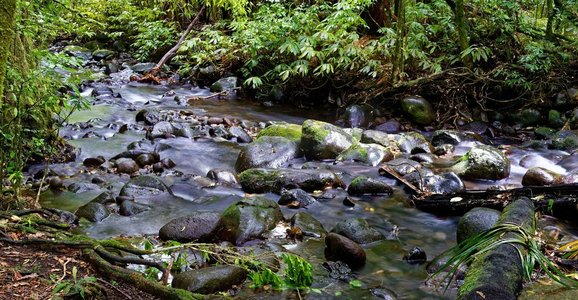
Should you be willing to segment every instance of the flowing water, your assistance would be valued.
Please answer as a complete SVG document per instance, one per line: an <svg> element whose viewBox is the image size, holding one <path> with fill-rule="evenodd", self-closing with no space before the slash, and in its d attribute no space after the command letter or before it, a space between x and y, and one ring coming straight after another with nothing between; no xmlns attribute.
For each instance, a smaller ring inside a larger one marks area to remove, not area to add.
<svg viewBox="0 0 578 300"><path fill-rule="evenodd" d="M162 178L172 189L174 194L148 200L152 203L163 203L144 213L129 217L113 214L101 223L82 223L81 230L92 237L103 238L125 235L156 235L161 226L174 218L200 211L220 211L245 195L240 188L208 185L204 177L210 169L217 168L233 170L236 159L242 145L227 140L203 138L195 139L181 137L162 139L153 144L145 138L145 127L135 121L136 113L143 108L154 108L166 111L188 111L200 116L216 116L255 122L282 121L299 124L308 118L332 121L332 112L322 114L318 111L294 109L280 106L268 108L250 100L205 98L192 101L178 100L187 97L205 97L211 94L208 90L186 86L170 87L131 83L111 85L112 91L121 97L101 103L97 101L89 109L72 113L68 123L61 131L61 135L80 151L75 162L50 166L51 170L65 179L65 185L75 182L89 182L96 174L115 191L131 178L105 172L94 174L81 165L86 157L104 156L107 160L126 149L130 143L143 140L160 153L161 158L170 158L177 164L173 171ZM311 299L336 297L371 298L370 290L374 288L390 289L400 299L434 299L451 297L451 293L443 295L426 286L424 282L427 277L425 265L410 265L401 258L413 247L421 247L427 254L429 260L455 244L457 217L440 217L411 208L406 194L398 187L393 195L386 197L363 196L359 198L355 207L346 207L341 201L333 200L320 201L306 209L329 230L340 220L357 217L365 218L373 227L385 232L391 223L399 227L398 239L382 241L366 246L367 262L363 269L357 270L353 273L363 284L362 288L351 288L348 283L328 278L321 265L324 261L323 240L307 239L302 242L283 244L285 248L305 257L315 266L316 280L314 287L323 289L323 294L308 294ZM529 167L548 164L562 173L567 172L571 163L568 153L551 151L543 152L512 147L509 156L513 165L510 178L496 182L466 182L467 188L486 188L490 186L520 186L521 177ZM55 192L48 190L42 194L41 203L44 207L52 207L73 211L98 195L100 190L74 194L67 191ZM378 168L352 163L334 164L330 162L319 162L320 166L331 169L342 176L347 184L358 174L377 176ZM238 296L277 299L280 293L265 293L254 296L250 290L245 290ZM297 211L283 206L284 214L287 220ZM455 152L465 152L473 144L463 144ZM277 201L279 195L267 194L265 196ZM118 133L122 125L127 125L128 131ZM171 90L177 98L163 96ZM557 163L564 158L568 161L566 165ZM285 292L283 297L296 297ZM85 91L86 96L92 92L90 88ZM397 182L390 180L392 187Z"/></svg>

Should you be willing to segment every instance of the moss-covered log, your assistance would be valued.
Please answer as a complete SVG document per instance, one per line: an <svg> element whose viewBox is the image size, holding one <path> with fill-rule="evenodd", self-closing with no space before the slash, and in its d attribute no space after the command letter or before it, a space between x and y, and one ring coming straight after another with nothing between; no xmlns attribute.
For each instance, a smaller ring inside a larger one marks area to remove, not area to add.
<svg viewBox="0 0 578 300"><path fill-rule="evenodd" d="M521 258L519 252L523 249L517 249L515 244L504 243L476 258L468 270L463 284L458 291L458 299L499 299L503 300L516 299L518 294L521 290L523 281L523 271ZM534 224L534 206L532 201L526 197L522 197L506 207L498 220L497 224L512 223L517 224L523 228L528 232L533 232ZM507 233L502 238L504 239L511 238L513 233Z"/></svg>
<svg viewBox="0 0 578 300"><path fill-rule="evenodd" d="M6 69L6 62L10 54L10 46L14 36L14 20L16 8L16 0L0 0L0 37L2 37L2 42L0 42L0 105L1 107L4 90L4 84Z"/></svg>

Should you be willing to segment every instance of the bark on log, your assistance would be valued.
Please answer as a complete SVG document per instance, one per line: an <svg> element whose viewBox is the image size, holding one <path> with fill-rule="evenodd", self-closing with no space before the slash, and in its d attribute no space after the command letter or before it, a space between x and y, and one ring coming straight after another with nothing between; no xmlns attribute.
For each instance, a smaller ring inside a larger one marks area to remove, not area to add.
<svg viewBox="0 0 578 300"><path fill-rule="evenodd" d="M523 278L523 273L522 262L516 245L506 243L500 245L475 259L466 274L463 285L459 288L457 299L461 300L480 299L486 299L515 300L522 288ZM522 197L506 207L497 224L514 223L520 226L529 232L532 232L534 225L534 206L532 201L526 197ZM508 233L502 238L511 238L514 233Z"/></svg>

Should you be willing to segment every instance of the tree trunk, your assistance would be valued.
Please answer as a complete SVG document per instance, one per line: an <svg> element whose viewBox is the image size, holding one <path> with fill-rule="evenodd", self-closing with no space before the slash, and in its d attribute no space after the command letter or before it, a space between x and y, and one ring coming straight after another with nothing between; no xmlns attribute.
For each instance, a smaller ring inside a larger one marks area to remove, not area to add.
<svg viewBox="0 0 578 300"><path fill-rule="evenodd" d="M465 20L464 0L456 0L455 5L455 21L458 34L458 41L460 49L460 52L467 50L469 46L466 23ZM469 56L463 56L462 61L466 67L471 67L471 61Z"/></svg>
<svg viewBox="0 0 578 300"><path fill-rule="evenodd" d="M4 83L6 71L6 64L7 60L10 55L10 47L13 43L14 31L14 22L16 7L16 0L0 0L0 37L2 37L2 41L0 41L0 108L2 105L2 100L4 93Z"/></svg>
<svg viewBox="0 0 578 300"><path fill-rule="evenodd" d="M397 82L403 72L404 66L404 59L403 50L405 38L406 31L405 16L405 7L406 5L405 0L395 0L394 5L394 12L396 20L396 38L394 54L393 59L392 70L392 74L391 79L393 83Z"/></svg>
<svg viewBox="0 0 578 300"><path fill-rule="evenodd" d="M381 28L385 26L390 27L391 23L391 19L390 0L376 0L369 9L368 14L368 18L367 23L370 28L371 32L377 32Z"/></svg>
<svg viewBox="0 0 578 300"><path fill-rule="evenodd" d="M552 0L546 0L547 23L546 26L546 39L551 40L553 39L553 31L554 11L554 1Z"/></svg>

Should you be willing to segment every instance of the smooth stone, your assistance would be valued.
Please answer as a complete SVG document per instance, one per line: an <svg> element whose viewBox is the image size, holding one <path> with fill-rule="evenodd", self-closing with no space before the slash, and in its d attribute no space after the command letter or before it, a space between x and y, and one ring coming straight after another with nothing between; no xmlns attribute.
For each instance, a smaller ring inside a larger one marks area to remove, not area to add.
<svg viewBox="0 0 578 300"><path fill-rule="evenodd" d="M203 294L209 294L227 290L231 288L235 285L239 285L244 282L247 276L247 271L243 268L237 266L227 265L222 265L218 266L212 266L195 270L185 272L177 274L173 279L171 286L174 288L187 290L191 292Z"/></svg>
<svg viewBox="0 0 578 300"><path fill-rule="evenodd" d="M105 205L112 203L115 203L115 198L112 192L110 191L104 191L93 199L92 198L91 202L96 202Z"/></svg>
<svg viewBox="0 0 578 300"><path fill-rule="evenodd" d="M351 218L338 222L330 232L336 233L345 237L357 243L362 244L366 244L386 239L385 236L376 229L369 225L369 224L365 219L359 218ZM391 223L387 226L392 228Z"/></svg>
<svg viewBox="0 0 578 300"><path fill-rule="evenodd" d="M101 189L99 188L101 187L97 185L92 183L76 182L70 184L67 188L70 191L74 193L80 193L88 191L97 190Z"/></svg>
<svg viewBox="0 0 578 300"><path fill-rule="evenodd" d="M92 56L96 59L106 59L114 55L115 53L114 51L105 49L99 49L92 52Z"/></svg>
<svg viewBox="0 0 578 300"><path fill-rule="evenodd" d="M422 134L415 132L410 132L406 133L399 134L399 139L397 139L396 143L399 150L403 153L409 153L413 154L420 153L432 153L434 149L432 146Z"/></svg>
<svg viewBox="0 0 578 300"><path fill-rule="evenodd" d="M387 148L391 146L394 139L393 137L394 136L387 133L375 130L365 130L362 135L361 140L362 143L371 144L378 144L383 146Z"/></svg>
<svg viewBox="0 0 578 300"><path fill-rule="evenodd" d="M351 195L376 194L391 194L393 191L391 187L387 184L379 180L373 178L369 178L365 176L356 176L352 181L348 187L347 192Z"/></svg>
<svg viewBox="0 0 578 300"><path fill-rule="evenodd" d="M251 198L245 198L229 206L222 214L214 233L220 240L232 242L236 245L240 245L252 239L260 238L262 235L275 227L279 221L284 219L278 204L271 200L261 197L253 197Z"/></svg>
<svg viewBox="0 0 578 300"><path fill-rule="evenodd" d="M371 106L364 104L360 105L354 104L347 107L344 113L341 118L344 122L346 127L355 128L366 128L370 123L373 119L373 109Z"/></svg>
<svg viewBox="0 0 578 300"><path fill-rule="evenodd" d="M139 155L136 159L136 163L141 167L144 167L148 165L152 165L159 161L156 159L158 158L157 156L147 153L148 154L143 154Z"/></svg>
<svg viewBox="0 0 578 300"><path fill-rule="evenodd" d="M375 130L391 134L400 132L401 128L401 124L396 120L389 120L379 125L374 128Z"/></svg>
<svg viewBox="0 0 578 300"><path fill-rule="evenodd" d="M156 65L155 63L138 63L134 65L133 65L129 68L133 69L131 70L137 73L146 73L151 71Z"/></svg>
<svg viewBox="0 0 578 300"><path fill-rule="evenodd" d="M534 167L527 170L522 179L522 186L546 186L559 183L562 183L562 178L563 176L545 168L539 167Z"/></svg>
<svg viewBox="0 0 578 300"><path fill-rule="evenodd" d="M49 181L49 185L50 189L55 190L59 190L63 188L64 188L64 182L61 178L57 177L52 177Z"/></svg>
<svg viewBox="0 0 578 300"><path fill-rule="evenodd" d="M473 236L491 228L495 225L500 215L500 212L494 209L479 207L477 207L472 209L463 215L460 219L458 224L457 231L456 235L458 244Z"/></svg>
<svg viewBox="0 0 578 300"><path fill-rule="evenodd" d="M311 204L316 202L315 198L313 198L310 194L305 191L301 189L289 189L291 190L286 190L281 193L281 196L277 203L280 205L296 205L292 203L298 203L296 208L301 207L305 207Z"/></svg>
<svg viewBox="0 0 578 300"><path fill-rule="evenodd" d="M418 162L404 158L397 158L386 163L386 166L391 169L401 176L404 176L412 172L420 170L423 166ZM383 176L389 176L387 172L386 173L383 167L378 172Z"/></svg>
<svg viewBox="0 0 578 300"><path fill-rule="evenodd" d="M264 193L271 192L280 193L283 188L289 189L294 188L300 188L306 191L311 192L318 190L322 190L327 187L344 187L342 180L334 173L328 170L296 169L274 169L256 168L244 171L238 175L238 179L244 191L250 193Z"/></svg>
<svg viewBox="0 0 578 300"><path fill-rule="evenodd" d="M207 177L219 183L238 184L237 179L235 175L232 171L221 169L215 168L217 169L212 169L207 173Z"/></svg>
<svg viewBox="0 0 578 300"><path fill-rule="evenodd" d="M150 210L150 207L146 205L134 202L135 201L123 201L119 206L119 214L123 216L131 216Z"/></svg>
<svg viewBox="0 0 578 300"><path fill-rule="evenodd" d="M211 241L213 237L212 233L215 229L220 219L220 214L212 212L202 212L178 218L172 220L162 227L159 231L159 238L163 240L173 240L181 242L189 242L193 241L206 242Z"/></svg>
<svg viewBox="0 0 578 300"><path fill-rule="evenodd" d="M115 163L117 170L118 173L122 173L131 174L137 172L140 168L138 164L132 159L128 158L118 158Z"/></svg>
<svg viewBox="0 0 578 300"><path fill-rule="evenodd" d="M425 251L418 247L413 247L403 258L404 260L411 264L422 264L426 262L427 262L427 256L425 252Z"/></svg>
<svg viewBox="0 0 578 300"><path fill-rule="evenodd" d="M329 233L325 238L325 242L326 246L325 251L325 256L327 260L332 261L341 261L347 264L350 268L355 269L359 268L365 265L366 259L366 254L362 247L353 241L341 235L334 233Z"/></svg>
<svg viewBox="0 0 578 300"><path fill-rule="evenodd" d="M510 161L500 150L494 147L486 145L479 145L472 148L455 164L448 169L454 172L463 178L478 180L498 180L508 177L510 173Z"/></svg>
<svg viewBox="0 0 578 300"><path fill-rule="evenodd" d="M302 126L302 136L300 146L303 153L308 159L314 159L318 160L329 159L334 159L342 152L351 146L353 142L353 137L340 128L331 124L324 122L312 120L306 120Z"/></svg>
<svg viewBox="0 0 578 300"><path fill-rule="evenodd" d="M327 233L321 222L320 222L307 212L299 212L292 216L290 221L291 227L295 227L300 229L303 235L313 237L324 237Z"/></svg>
<svg viewBox="0 0 578 300"><path fill-rule="evenodd" d="M78 209L75 213L75 215L80 218L84 218L92 222L100 222L109 216L110 212L108 211L107 207L102 204L95 202L90 202L78 208Z"/></svg>
<svg viewBox="0 0 578 300"><path fill-rule="evenodd" d="M136 118L136 122L143 122L147 125L151 125L152 126L160 122L161 118L160 114L157 110L151 109L142 109L137 113Z"/></svg>
<svg viewBox="0 0 578 300"><path fill-rule="evenodd" d="M418 96L409 96L401 99L401 107L404 112L409 115L412 121L418 124L423 125L428 125L432 123L435 119L435 113L430 103L422 97Z"/></svg>
<svg viewBox="0 0 578 300"><path fill-rule="evenodd" d="M153 196L161 194L167 192L171 194L173 193L168 186L159 178L155 176L149 175L142 175L137 177L131 178L131 180L125 184L121 190L119 195L122 196L134 197L135 198L143 196Z"/></svg>
<svg viewBox="0 0 578 300"><path fill-rule="evenodd" d="M229 131L230 136L237 139L237 142L242 143L250 143L254 140L253 139L245 130L238 126L231 126L228 131Z"/></svg>
<svg viewBox="0 0 578 300"><path fill-rule="evenodd" d="M288 161L296 157L299 151L298 146L295 142L283 137L269 136L263 136L254 141L241 150L236 161L235 168L238 173L248 169L255 168L278 168Z"/></svg>
<svg viewBox="0 0 578 300"><path fill-rule="evenodd" d="M213 83L210 87L210 91L213 92L229 92L233 90L237 87L238 78L233 76L229 76L231 77L225 77L220 79Z"/></svg>
<svg viewBox="0 0 578 300"><path fill-rule="evenodd" d="M424 189L432 194L437 194L446 195L458 193L466 191L465 185L459 176L453 172L445 172L447 173L438 174L431 176L425 178L425 181L422 187Z"/></svg>
<svg viewBox="0 0 578 300"><path fill-rule="evenodd" d="M337 156L336 161L354 161L364 163L372 166L376 166L385 161L393 160L393 155L390 150L378 144L370 144L356 143L351 146L343 152Z"/></svg>
<svg viewBox="0 0 578 300"><path fill-rule="evenodd" d="M263 129L258 133L257 138L265 136L274 136L283 137L298 143L300 142L302 135L302 126L297 124L285 123L275 123L268 126Z"/></svg>
<svg viewBox="0 0 578 300"><path fill-rule="evenodd" d="M446 144L457 145L464 140L464 135L460 132L453 130L438 130L433 133L431 141L431 144L437 147Z"/></svg>
<svg viewBox="0 0 578 300"><path fill-rule="evenodd" d="M98 167L107 161L101 156L97 156L99 157L91 157L84 159L83 164L84 166L92 168Z"/></svg>

